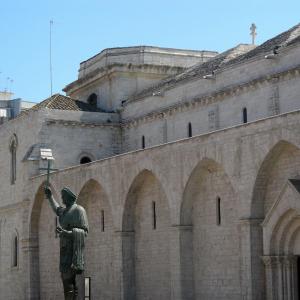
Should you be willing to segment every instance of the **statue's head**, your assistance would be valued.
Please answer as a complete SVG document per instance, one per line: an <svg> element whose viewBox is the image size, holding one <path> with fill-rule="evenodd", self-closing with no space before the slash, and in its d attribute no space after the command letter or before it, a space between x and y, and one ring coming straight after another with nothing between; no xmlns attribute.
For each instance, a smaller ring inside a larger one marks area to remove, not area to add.
<svg viewBox="0 0 300 300"><path fill-rule="evenodd" d="M76 202L76 197L70 189L66 187L64 187L61 192L62 200L63 202L67 207L70 206Z"/></svg>

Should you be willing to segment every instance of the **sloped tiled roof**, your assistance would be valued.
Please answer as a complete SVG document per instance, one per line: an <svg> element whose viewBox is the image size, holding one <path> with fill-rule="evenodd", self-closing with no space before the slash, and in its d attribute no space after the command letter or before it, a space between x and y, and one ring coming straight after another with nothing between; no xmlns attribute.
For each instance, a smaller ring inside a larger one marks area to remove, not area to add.
<svg viewBox="0 0 300 300"><path fill-rule="evenodd" d="M248 60L256 56L265 55L272 53L273 53L274 50L280 51L280 48L291 45L292 44L300 42L300 23L295 26L284 32L278 35L273 38L268 40L259 46L252 50L232 60L228 63L228 65Z"/></svg>
<svg viewBox="0 0 300 300"><path fill-rule="evenodd" d="M137 94L131 99L128 100L128 102L150 95L162 89L174 86L177 82L188 80L195 77L211 74L219 68L228 66L249 60L255 57L270 54L275 50L280 51L280 48L298 43L300 42L300 24L299 24L267 41L259 46L256 47L252 45L241 44L218 55L206 62L198 64L177 75L169 77L159 82L155 85L143 90Z"/></svg>
<svg viewBox="0 0 300 300"><path fill-rule="evenodd" d="M256 46L245 44L241 44L226 51L203 63L199 63L189 68L185 71L174 76L169 77L159 82L154 86L152 86L144 90L137 94L136 94L134 98L139 98L147 95L160 89L165 87L172 86L177 83L183 81L191 79L191 78L211 74L220 67L227 62L232 59L253 49Z"/></svg>
<svg viewBox="0 0 300 300"><path fill-rule="evenodd" d="M87 103L77 100L71 98L60 94L56 94L52 96L37 104L30 109L33 110L38 110L42 108L54 109L61 110L80 111L93 112L100 112L101 110Z"/></svg>

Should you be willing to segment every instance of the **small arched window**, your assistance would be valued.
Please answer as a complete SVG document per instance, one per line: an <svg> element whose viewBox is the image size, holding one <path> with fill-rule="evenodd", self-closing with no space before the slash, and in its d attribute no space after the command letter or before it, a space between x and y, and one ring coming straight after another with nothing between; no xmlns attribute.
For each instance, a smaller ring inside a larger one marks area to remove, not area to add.
<svg viewBox="0 0 300 300"><path fill-rule="evenodd" d="M145 149L145 136L142 136L142 149Z"/></svg>
<svg viewBox="0 0 300 300"><path fill-rule="evenodd" d="M11 255L12 253L12 267L16 267L18 266L19 254L19 245L18 236L16 232L15 233L13 236L12 243Z"/></svg>
<svg viewBox="0 0 300 300"><path fill-rule="evenodd" d="M84 164L89 163L92 161L91 158L90 158L87 156L83 156L80 160L80 164Z"/></svg>
<svg viewBox="0 0 300 300"><path fill-rule="evenodd" d="M243 123L247 123L248 119L247 114L247 109L245 106L242 111Z"/></svg>
<svg viewBox="0 0 300 300"><path fill-rule="evenodd" d="M88 104L93 105L91 106L97 107L97 100L98 96L94 93L93 93L90 95L89 96L87 100Z"/></svg>
<svg viewBox="0 0 300 300"><path fill-rule="evenodd" d="M11 184L14 184L16 180L16 154L18 142L17 140L17 136L15 134L11 137L9 149L10 151L10 178Z"/></svg>
<svg viewBox="0 0 300 300"><path fill-rule="evenodd" d="M192 137L192 125L189 121L188 126L188 137Z"/></svg>

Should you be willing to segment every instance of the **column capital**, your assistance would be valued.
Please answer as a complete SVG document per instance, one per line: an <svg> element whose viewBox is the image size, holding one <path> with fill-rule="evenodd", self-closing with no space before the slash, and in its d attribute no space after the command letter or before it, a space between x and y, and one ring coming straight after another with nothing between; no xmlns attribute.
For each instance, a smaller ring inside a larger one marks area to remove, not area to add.
<svg viewBox="0 0 300 300"><path fill-rule="evenodd" d="M289 256L285 256L284 259L284 264L289 267L295 265L297 262L297 256L293 255L287 255Z"/></svg>
<svg viewBox="0 0 300 300"><path fill-rule="evenodd" d="M278 265L279 261L279 256L268 256L266 255L261 257L266 267L273 267Z"/></svg>
<svg viewBox="0 0 300 300"><path fill-rule="evenodd" d="M178 224L174 224L171 226L173 229L177 229L181 231L192 231L193 227L193 225L184 225Z"/></svg>
<svg viewBox="0 0 300 300"><path fill-rule="evenodd" d="M239 223L243 225L251 225L260 226L264 219L262 218L256 218L247 217L239 219Z"/></svg>
<svg viewBox="0 0 300 300"><path fill-rule="evenodd" d="M132 236L136 233L133 231L115 231L114 234L116 236L123 237L127 237Z"/></svg>

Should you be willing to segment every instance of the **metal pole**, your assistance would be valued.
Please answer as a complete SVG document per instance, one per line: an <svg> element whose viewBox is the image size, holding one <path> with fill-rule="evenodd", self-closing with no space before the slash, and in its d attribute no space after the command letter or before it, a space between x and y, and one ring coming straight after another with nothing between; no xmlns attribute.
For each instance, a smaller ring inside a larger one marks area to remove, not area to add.
<svg viewBox="0 0 300 300"><path fill-rule="evenodd" d="M49 51L50 57L50 94L52 97L52 88L53 84L52 75L52 30L53 20L50 20L50 47Z"/></svg>
<svg viewBox="0 0 300 300"><path fill-rule="evenodd" d="M46 187L49 187L49 183L50 173L50 168L51 160L48 160L47 172L47 176Z"/></svg>

